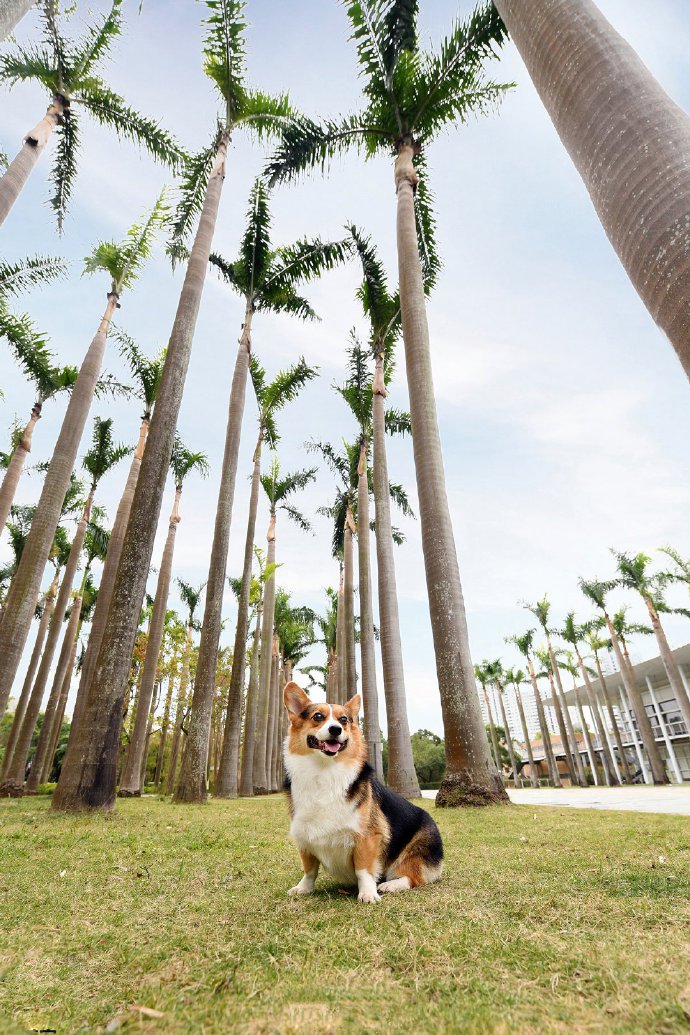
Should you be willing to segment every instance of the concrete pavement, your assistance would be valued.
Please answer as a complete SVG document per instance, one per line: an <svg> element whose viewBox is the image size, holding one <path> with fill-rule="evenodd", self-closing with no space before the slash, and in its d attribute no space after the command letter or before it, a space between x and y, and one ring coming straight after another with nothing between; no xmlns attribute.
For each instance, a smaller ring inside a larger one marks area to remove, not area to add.
<svg viewBox="0 0 690 1035"><path fill-rule="evenodd" d="M537 789L530 788L514 789L510 785L507 789L511 801L519 805L565 807L675 814L690 816L690 784L655 787L643 785L612 787L564 788L560 789L545 787ZM424 791L424 797L435 798L436 791Z"/></svg>

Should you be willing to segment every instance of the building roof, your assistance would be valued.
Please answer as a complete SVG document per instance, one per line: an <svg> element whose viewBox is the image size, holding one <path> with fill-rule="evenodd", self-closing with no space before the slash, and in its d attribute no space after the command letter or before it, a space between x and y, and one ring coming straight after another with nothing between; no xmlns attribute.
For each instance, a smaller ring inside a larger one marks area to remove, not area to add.
<svg viewBox="0 0 690 1035"><path fill-rule="evenodd" d="M638 683L646 686L646 678L648 677L654 689L668 686L668 678L661 659L659 655L634 665L633 670ZM678 664L690 667L690 643L671 651ZM606 688L613 693L618 694L618 688L623 682L619 671L605 675ZM567 705L576 706L574 689L564 690L564 700ZM586 694L585 684L579 683L578 689L582 694ZM553 703L551 697L544 696L544 702L549 705ZM592 680L594 687L598 688L598 677L594 676ZM583 699L583 705L587 704L586 695Z"/></svg>

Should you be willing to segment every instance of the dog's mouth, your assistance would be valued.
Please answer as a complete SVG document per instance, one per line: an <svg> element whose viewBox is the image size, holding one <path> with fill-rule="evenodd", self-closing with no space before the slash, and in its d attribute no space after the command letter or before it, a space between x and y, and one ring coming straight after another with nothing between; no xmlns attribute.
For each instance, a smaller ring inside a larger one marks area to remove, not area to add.
<svg viewBox="0 0 690 1035"><path fill-rule="evenodd" d="M346 748L348 741L341 742L335 739L330 739L322 741L312 734L307 737L307 746L313 749L316 749L329 756L335 756Z"/></svg>

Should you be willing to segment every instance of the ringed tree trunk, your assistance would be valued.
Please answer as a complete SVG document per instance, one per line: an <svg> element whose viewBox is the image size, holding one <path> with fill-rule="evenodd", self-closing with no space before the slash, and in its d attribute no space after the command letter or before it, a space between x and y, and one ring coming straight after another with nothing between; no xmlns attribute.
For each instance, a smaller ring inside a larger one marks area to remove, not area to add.
<svg viewBox="0 0 690 1035"><path fill-rule="evenodd" d="M380 638L388 737L388 764L387 781L390 787L407 798L419 798L421 794L413 759L407 710L405 679L400 630L395 563L392 534L389 481L385 437L385 404L384 357L382 352L377 352L373 385L372 409L373 417L373 469Z"/></svg>
<svg viewBox="0 0 690 1035"><path fill-rule="evenodd" d="M554 692L554 699L558 698L557 713L562 714L567 732L567 739L563 741L567 758L569 753L568 748L568 741L570 741L572 758L575 767L576 777L574 781L581 786L587 786L587 779L568 706L565 701L565 697L558 664L550 639L547 633L547 644L552 667L553 676L552 685L554 680L558 691L557 696Z"/></svg>
<svg viewBox="0 0 690 1035"><path fill-rule="evenodd" d="M251 347L251 330L252 308L248 304L237 354L230 396L226 435L216 516L210 559L198 661L191 707L187 748L175 796L176 802L201 803L207 800L207 783L206 778L211 721L219 645L222 625L222 612L234 495Z"/></svg>
<svg viewBox="0 0 690 1035"><path fill-rule="evenodd" d="M533 690L540 728L544 745L544 749L552 785L559 789L562 785L552 745L542 699L540 693L534 668L531 658L527 657L527 663L528 671Z"/></svg>
<svg viewBox="0 0 690 1035"><path fill-rule="evenodd" d="M238 607L238 614L234 645L232 666L222 752L216 794L220 797L238 797L238 769L242 708L246 663L246 651L249 620L249 608L254 541L260 488L261 456L263 430L261 427L253 460L253 467L242 577Z"/></svg>
<svg viewBox="0 0 690 1035"><path fill-rule="evenodd" d="M195 238L189 258L151 422L147 445L138 479L112 597L108 620L84 706L83 720L74 743L70 743L52 805L53 810L70 811L97 808L110 810L114 807L123 700L169 464L221 195L229 134L223 131L210 176Z"/></svg>
<svg viewBox="0 0 690 1035"><path fill-rule="evenodd" d="M353 538L356 528L351 507L348 503L346 514L344 534L344 633L343 642L345 650L345 695L344 700L348 700L356 694L357 687L355 632L354 591Z"/></svg>
<svg viewBox="0 0 690 1035"><path fill-rule="evenodd" d="M539 788L539 780L535 765L531 743L529 735L521 692L517 683L515 689L516 698L526 750L530 767L530 783L533 788Z"/></svg>
<svg viewBox="0 0 690 1035"><path fill-rule="evenodd" d="M418 178L413 165L415 147L411 139L402 140L394 167L397 196L397 240L402 326L410 404L412 433L426 579L444 727L447 770L435 803L442 806L505 804L509 800L503 783L491 762L474 677L455 543L446 491L441 445L437 420L423 281L417 242L414 197Z"/></svg>
<svg viewBox="0 0 690 1035"><path fill-rule="evenodd" d="M36 794L47 763L54 732L62 690L66 678L71 672L70 664L79 623L82 597L80 591L73 599L71 612L60 653L36 748L35 754L24 790L25 794ZM52 768L54 749L49 761Z"/></svg>
<svg viewBox="0 0 690 1035"><path fill-rule="evenodd" d="M375 648L371 577L369 498L369 489L367 465L368 442L364 439L361 443L358 470L358 565L360 608L360 644L363 704L368 754L368 760L379 780L383 781L382 749L378 708L378 696L376 676Z"/></svg>
<svg viewBox="0 0 690 1035"><path fill-rule="evenodd" d="M27 455L30 453L34 428L41 415L42 404L37 400L32 409L30 418L12 455L0 488L0 530L4 529L7 521L25 463Z"/></svg>
<svg viewBox="0 0 690 1035"><path fill-rule="evenodd" d="M92 506L95 489L93 484L72 541L68 559L48 631L43 653L32 692L24 714L12 757L0 785L0 794L19 798L23 793L24 778L28 755L54 655L62 631L64 618L70 599ZM59 693L59 688L54 685L55 700Z"/></svg>
<svg viewBox="0 0 690 1035"><path fill-rule="evenodd" d="M17 198L23 189L29 176L46 146L54 129L62 120L64 112L69 106L69 102L65 97L55 94L43 118L25 137L20 150L0 179L0 226L4 222ZM4 9L0 14L0 39L4 38L1 31L2 25L5 16Z"/></svg>
<svg viewBox="0 0 690 1035"><path fill-rule="evenodd" d="M347 680L346 675L345 617L344 588L344 581L342 565L340 571L337 605L336 628L337 687L337 694L335 703L343 704L347 701L346 684Z"/></svg>
<svg viewBox="0 0 690 1035"><path fill-rule="evenodd" d="M19 565L11 584L0 624L0 718L4 712L28 634L43 574L58 523L101 368L106 345L106 335L115 309L118 305L117 295L112 292L107 295L107 305L97 331L85 356L71 394Z"/></svg>
<svg viewBox="0 0 690 1035"><path fill-rule="evenodd" d="M121 797L141 796L142 788L140 777L145 750L148 720L154 689L165 625L165 620L171 580L176 534L180 518L179 510L181 486L177 486L160 568L148 635L147 646L139 692L136 714L127 756L120 779L119 793Z"/></svg>
<svg viewBox="0 0 690 1035"><path fill-rule="evenodd" d="M665 784L670 782L653 735L650 722L646 713L634 675L624 656L617 636L609 615L605 613L608 630L622 679L638 728L644 749L647 756L651 771L654 784Z"/></svg>
<svg viewBox="0 0 690 1035"><path fill-rule="evenodd" d="M56 570L52 583L44 595L44 606L37 632L36 638L20 695L16 706L12 724L0 772L0 780L3 778L11 760L34 682L34 678L38 667L46 636L54 609L59 576Z"/></svg>
<svg viewBox="0 0 690 1035"><path fill-rule="evenodd" d="M253 796L254 792L253 771L258 707L260 639L262 623L262 598L260 598L257 606L250 671L247 695L239 792L240 796Z"/></svg>
<svg viewBox="0 0 690 1035"><path fill-rule="evenodd" d="M690 701L681 678L677 663L673 655L664 630L660 620L658 612L651 599L645 596L644 599L659 649L660 656L672 690L680 708L686 727L690 732Z"/></svg>
<svg viewBox="0 0 690 1035"><path fill-rule="evenodd" d="M44 768L40 779L40 783L47 783L51 774L63 721L73 673L81 628L82 620L80 619L72 645L68 664L62 684L53 724L50 743L46 753ZM75 605L81 612L82 598L78 597L75 601Z"/></svg>
<svg viewBox="0 0 690 1035"><path fill-rule="evenodd" d="M669 98L629 44L613 28L591 0L496 0L495 4L512 37L561 140L583 180L606 233L643 303L675 349L686 373L690 377L690 264L686 261L690 245L690 226L687 219L687 199L690 194L690 118Z"/></svg>
<svg viewBox="0 0 690 1035"><path fill-rule="evenodd" d="M498 690L499 704L504 727L506 742L512 770L513 774L513 779L515 788L520 788L520 780L517 768L511 733L506 712L502 689L499 685Z"/></svg>
<svg viewBox="0 0 690 1035"><path fill-rule="evenodd" d="M268 782L266 770L266 754L270 688L271 683L273 630L276 587L275 570L265 583L261 641L257 717L253 766L253 785L255 794L265 794L268 790ZM276 551L275 533L276 515L271 513L267 535L268 543L266 565L275 565Z"/></svg>
<svg viewBox="0 0 690 1035"><path fill-rule="evenodd" d="M623 771L625 782L632 783L632 776L628 760L624 749L620 730L601 666L597 652L594 656L597 669L598 678L603 699L606 705L610 723L618 751L619 762L619 766Z"/></svg>

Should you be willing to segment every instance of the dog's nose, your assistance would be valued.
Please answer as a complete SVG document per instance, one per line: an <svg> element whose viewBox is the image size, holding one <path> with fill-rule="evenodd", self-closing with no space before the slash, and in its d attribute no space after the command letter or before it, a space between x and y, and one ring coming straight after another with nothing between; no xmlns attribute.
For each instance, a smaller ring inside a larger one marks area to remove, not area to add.
<svg viewBox="0 0 690 1035"><path fill-rule="evenodd" d="M328 731L330 735L334 738L338 738L342 731L342 727L338 725L339 726L329 726Z"/></svg>

